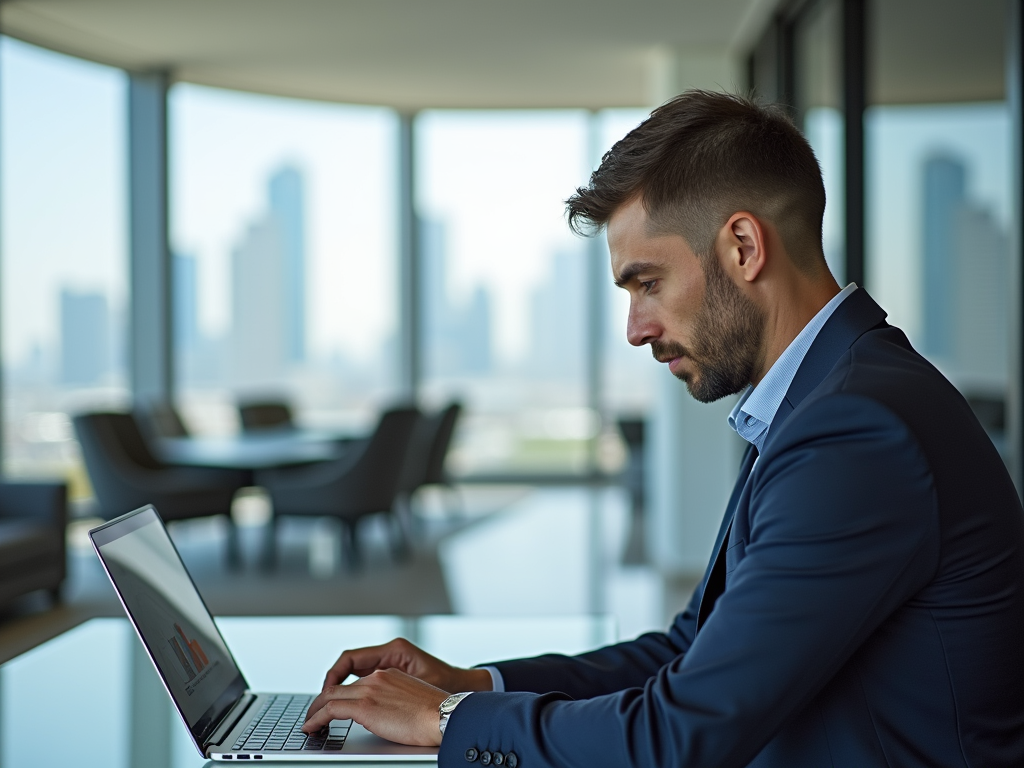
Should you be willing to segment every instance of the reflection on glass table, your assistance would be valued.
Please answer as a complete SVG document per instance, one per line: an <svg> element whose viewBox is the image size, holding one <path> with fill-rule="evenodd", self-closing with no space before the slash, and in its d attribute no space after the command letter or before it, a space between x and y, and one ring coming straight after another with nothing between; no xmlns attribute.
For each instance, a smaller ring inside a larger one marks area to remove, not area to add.
<svg viewBox="0 0 1024 768"><path fill-rule="evenodd" d="M160 438L155 446L159 457L168 464L254 470L326 461L338 458L344 454L346 447L343 436L304 430L295 430L261 435L244 435L232 437L198 437Z"/></svg>
<svg viewBox="0 0 1024 768"><path fill-rule="evenodd" d="M196 750L127 620L96 618L0 666L0 764L6 768L60 766L119 768L183 768L207 763ZM438 616L415 618L371 617L223 618L216 621L252 689L271 691L319 691L326 671L343 649L384 642L396 636L404 636L433 654L459 666L547 652L577 653L616 640L613 620L597 617L521 618L509 619Z"/></svg>

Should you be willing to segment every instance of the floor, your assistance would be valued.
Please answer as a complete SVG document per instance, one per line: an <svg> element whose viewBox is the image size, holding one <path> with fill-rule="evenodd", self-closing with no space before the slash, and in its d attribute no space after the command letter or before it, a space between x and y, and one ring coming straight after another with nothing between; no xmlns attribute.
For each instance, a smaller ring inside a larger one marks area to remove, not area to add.
<svg viewBox="0 0 1024 768"><path fill-rule="evenodd" d="M334 615L381 614L409 616L446 613L515 616L602 613L616 617L620 638L663 627L687 600L696 579L663 580L647 565L622 565L629 527L625 495L618 489L534 489L523 487L476 486L459 489L458 498L427 494L418 500L413 551L407 558L395 558L384 520L367 520L360 533L364 560L356 570L343 561L337 530L329 521L284 520L278 535L278 565L270 572L259 567L269 511L259 494L238 499L233 514L241 533L243 568L229 569L225 559L226 521L214 519L172 525L171 534L204 599L215 615ZM69 530L69 574L61 605L50 607L44 595L31 595L0 613L0 663L94 616L122 616L122 609L88 542L87 531L96 522L88 519L75 522Z"/></svg>

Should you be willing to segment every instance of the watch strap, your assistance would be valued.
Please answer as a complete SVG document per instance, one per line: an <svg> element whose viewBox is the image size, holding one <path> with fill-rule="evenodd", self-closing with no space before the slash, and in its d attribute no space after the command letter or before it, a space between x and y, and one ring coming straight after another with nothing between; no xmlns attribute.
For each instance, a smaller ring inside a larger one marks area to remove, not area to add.
<svg viewBox="0 0 1024 768"><path fill-rule="evenodd" d="M460 702L472 692L460 692L452 695L445 699L439 707L439 730L443 736L450 716Z"/></svg>

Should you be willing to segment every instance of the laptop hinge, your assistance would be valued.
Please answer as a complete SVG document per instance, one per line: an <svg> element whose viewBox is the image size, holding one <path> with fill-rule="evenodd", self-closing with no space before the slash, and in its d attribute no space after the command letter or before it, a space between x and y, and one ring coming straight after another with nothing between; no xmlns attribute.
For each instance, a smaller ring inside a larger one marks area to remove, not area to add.
<svg viewBox="0 0 1024 768"><path fill-rule="evenodd" d="M245 693L225 715L221 720L220 724L211 735L203 744L204 748L211 746L219 746L234 727L248 708L256 699L256 694Z"/></svg>

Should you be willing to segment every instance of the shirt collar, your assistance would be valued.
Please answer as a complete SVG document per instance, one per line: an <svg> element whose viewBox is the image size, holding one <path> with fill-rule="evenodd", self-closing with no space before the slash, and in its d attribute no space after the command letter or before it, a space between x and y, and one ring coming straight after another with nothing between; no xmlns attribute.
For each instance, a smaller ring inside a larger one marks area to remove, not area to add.
<svg viewBox="0 0 1024 768"><path fill-rule="evenodd" d="M770 426L803 360L821 329L837 308L857 287L855 283L850 283L824 306L799 333L773 365L757 386L748 386L730 413L728 423L743 439L762 450Z"/></svg>

